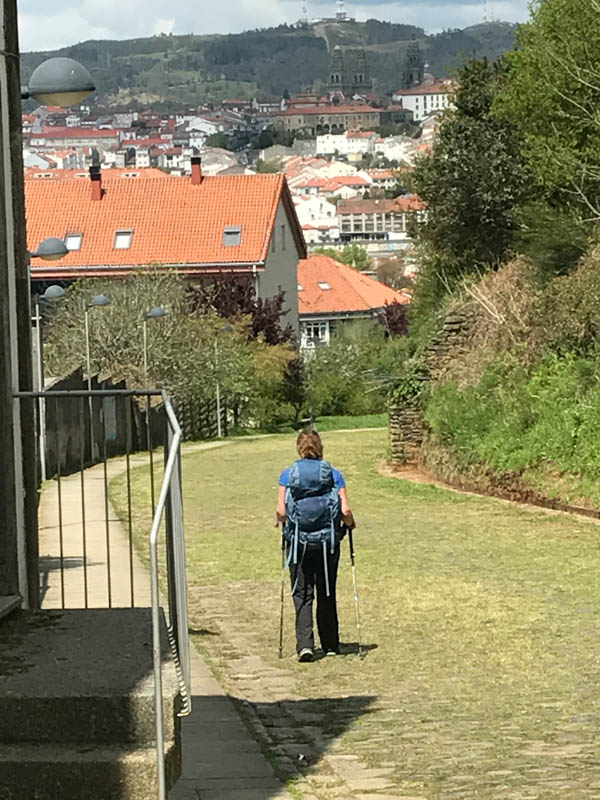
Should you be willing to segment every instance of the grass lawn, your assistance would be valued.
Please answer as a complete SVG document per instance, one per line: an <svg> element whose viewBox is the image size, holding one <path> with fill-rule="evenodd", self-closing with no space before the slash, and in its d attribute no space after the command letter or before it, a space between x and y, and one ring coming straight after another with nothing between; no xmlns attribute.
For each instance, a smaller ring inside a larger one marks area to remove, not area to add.
<svg viewBox="0 0 600 800"><path fill-rule="evenodd" d="M600 798L600 755L596 742L600 725L600 647L598 641L600 605L598 526L588 521L380 477L372 465L386 453L387 435L384 431L331 432L325 436L326 456L344 472L358 526L355 537L364 644L376 645L362 661L353 655L298 665L293 656L291 599L287 597L286 660L277 659L280 562L279 535L272 523L279 471L294 459L294 436L235 440L217 449L183 453L188 568L193 626L211 629L211 619L198 619L194 605L195 587L218 599L227 618L244 631L265 662L284 667L295 680L299 695L325 701L322 728L336 734L335 752L359 755L368 765L393 767L393 797L504 799L509 798ZM338 586L342 642L356 642L351 576L345 542ZM361 714L348 714L342 698L361 695L371 698ZM218 655L218 635L197 638L205 653ZM123 508L124 477L112 482L114 505ZM146 534L150 522L141 510L135 522L139 537ZM136 492L141 493L142 474L133 476ZM148 505L138 496L140 509Z"/></svg>

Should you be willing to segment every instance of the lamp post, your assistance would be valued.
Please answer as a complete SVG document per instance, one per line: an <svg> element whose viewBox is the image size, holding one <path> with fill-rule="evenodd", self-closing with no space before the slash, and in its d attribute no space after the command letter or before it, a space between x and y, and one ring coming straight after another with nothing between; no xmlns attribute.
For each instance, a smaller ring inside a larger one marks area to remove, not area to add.
<svg viewBox="0 0 600 800"><path fill-rule="evenodd" d="M33 319L36 324L36 362L37 388L39 392L43 392L44 388L42 320L40 302L57 303L65 296L65 290L60 285L52 285L46 289L44 293L35 297L35 315ZM46 447L45 398L38 396L38 424L39 446L40 476L42 482L46 481L46 465L45 461Z"/></svg>
<svg viewBox="0 0 600 800"><path fill-rule="evenodd" d="M220 333L228 333L234 331L230 324L226 324L218 331L214 341L215 359L216 402L217 424L217 437L222 439L221 406L220 373L220 358L218 341Z"/></svg>
<svg viewBox="0 0 600 800"><path fill-rule="evenodd" d="M111 302L109 298L103 294L97 294L92 297L90 302L86 305L84 314L85 326L86 360L87 382L89 392L91 392L91 369L89 311L92 308L108 306ZM90 424L90 456L92 461L94 460L95 452L93 417L93 405L91 393L88 397Z"/></svg>
<svg viewBox="0 0 600 800"><path fill-rule="evenodd" d="M22 606L39 606L37 548L37 478L34 470L36 442L33 420L33 409L15 397L19 391L29 391L32 382L31 327L31 302L26 250L23 167L21 138L22 122L16 0L0 0L0 440L3 444L4 458L3 468L0 472L0 495L2 502L0 513L0 552L4 553L0 566L0 606L2 596L21 596ZM75 87L71 81L71 85L53 87L69 91L67 105L80 99L81 94L73 94L74 89L91 89L93 85ZM44 97L41 86L26 89L25 96Z"/></svg>
<svg viewBox="0 0 600 800"><path fill-rule="evenodd" d="M156 306L144 315L143 324L143 364L144 384L147 389L148 383L148 367L147 326L148 320L160 318L164 316L167 313L163 306Z"/></svg>

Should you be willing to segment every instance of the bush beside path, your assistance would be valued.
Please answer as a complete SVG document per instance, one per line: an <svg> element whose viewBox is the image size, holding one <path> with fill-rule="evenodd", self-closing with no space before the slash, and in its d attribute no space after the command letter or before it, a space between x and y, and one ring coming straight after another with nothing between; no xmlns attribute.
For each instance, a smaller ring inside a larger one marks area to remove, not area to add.
<svg viewBox="0 0 600 800"><path fill-rule="evenodd" d="M355 538L365 659L357 658L355 619L347 544L343 545L338 592L344 655L299 665L294 656L292 603L286 591L285 659L277 659L280 570L280 536L273 523L278 474L295 457L293 436L232 440L220 448L182 454L192 639L236 701L242 714L297 797L342 798L502 799L507 798L600 798L600 760L596 743L600 702L598 527L588 520L540 511L385 477L374 468L387 449L385 430L326 433L326 457L344 472L358 526ZM133 475L139 508L135 523L142 556L149 522L143 515L145 481L141 472ZM124 481L118 477L111 486L115 507L123 506Z"/></svg>

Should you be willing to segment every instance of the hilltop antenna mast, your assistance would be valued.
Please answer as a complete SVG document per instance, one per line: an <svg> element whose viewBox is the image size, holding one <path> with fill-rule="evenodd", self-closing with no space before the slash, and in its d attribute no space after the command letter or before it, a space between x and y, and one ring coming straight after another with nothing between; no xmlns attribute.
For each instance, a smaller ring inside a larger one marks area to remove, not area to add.
<svg viewBox="0 0 600 800"><path fill-rule="evenodd" d="M483 21L484 23L488 21L488 4L487 0L483 0Z"/></svg>
<svg viewBox="0 0 600 800"><path fill-rule="evenodd" d="M305 2L302 7L302 12L301 21L306 24L308 24L309 20L308 15L307 5Z"/></svg>
<svg viewBox="0 0 600 800"><path fill-rule="evenodd" d="M347 19L347 13L345 9L344 0L336 0L336 5L337 9L336 14L336 19L342 21Z"/></svg>

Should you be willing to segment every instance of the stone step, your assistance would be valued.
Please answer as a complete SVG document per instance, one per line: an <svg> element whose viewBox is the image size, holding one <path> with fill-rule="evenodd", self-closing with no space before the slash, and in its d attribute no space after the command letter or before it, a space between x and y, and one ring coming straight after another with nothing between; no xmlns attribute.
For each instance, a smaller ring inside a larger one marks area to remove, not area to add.
<svg viewBox="0 0 600 800"><path fill-rule="evenodd" d="M155 742L154 685L150 609L105 609L30 612L20 611L2 620L0 627L0 743L73 744L90 746L125 744L139 747L150 746ZM163 686L165 739L170 740L178 737L179 687L165 632L163 644Z"/></svg>
<svg viewBox="0 0 600 800"><path fill-rule="evenodd" d="M0 800L65 800L69 798L80 800L152 800L157 797L157 760L155 748L81 747L66 745L22 745L0 745ZM175 783L180 771L180 751L175 742L171 742L165 751L167 790Z"/></svg>

